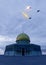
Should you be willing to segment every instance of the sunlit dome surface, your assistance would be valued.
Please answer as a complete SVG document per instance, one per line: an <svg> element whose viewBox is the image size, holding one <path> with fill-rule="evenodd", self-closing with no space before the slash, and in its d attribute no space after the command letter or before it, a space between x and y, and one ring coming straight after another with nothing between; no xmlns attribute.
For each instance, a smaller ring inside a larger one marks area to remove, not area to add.
<svg viewBox="0 0 46 65"><path fill-rule="evenodd" d="M22 33L18 35L16 39L16 41L26 40L30 41L30 39L28 35L24 33Z"/></svg>

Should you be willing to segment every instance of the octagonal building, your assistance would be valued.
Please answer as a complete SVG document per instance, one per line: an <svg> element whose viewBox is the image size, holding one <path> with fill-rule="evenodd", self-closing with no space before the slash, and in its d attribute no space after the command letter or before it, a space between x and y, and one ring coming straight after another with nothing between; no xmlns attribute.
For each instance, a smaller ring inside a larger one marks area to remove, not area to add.
<svg viewBox="0 0 46 65"><path fill-rule="evenodd" d="M43 54L41 53L41 49L39 45L32 44L30 41L30 39L28 35L24 33L22 33L18 35L16 39L16 43L14 44L13 44L6 46L6 48L4 54L4 55L13 56L28 56L39 55Z"/></svg>

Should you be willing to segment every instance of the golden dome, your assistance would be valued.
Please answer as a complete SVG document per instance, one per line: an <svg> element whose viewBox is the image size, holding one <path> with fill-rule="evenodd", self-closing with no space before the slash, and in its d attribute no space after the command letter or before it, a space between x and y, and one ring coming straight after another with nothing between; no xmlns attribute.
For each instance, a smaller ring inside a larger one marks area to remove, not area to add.
<svg viewBox="0 0 46 65"><path fill-rule="evenodd" d="M16 39L16 41L26 40L30 41L30 39L28 35L24 33L22 33L18 35Z"/></svg>

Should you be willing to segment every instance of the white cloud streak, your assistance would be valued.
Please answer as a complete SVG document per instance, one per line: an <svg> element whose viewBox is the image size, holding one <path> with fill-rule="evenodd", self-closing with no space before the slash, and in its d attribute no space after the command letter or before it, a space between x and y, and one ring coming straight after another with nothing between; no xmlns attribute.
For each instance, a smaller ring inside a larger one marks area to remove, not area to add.
<svg viewBox="0 0 46 65"><path fill-rule="evenodd" d="M15 38L11 38L7 36L4 36L0 35L0 42L7 42L5 41L11 42L15 41Z"/></svg>

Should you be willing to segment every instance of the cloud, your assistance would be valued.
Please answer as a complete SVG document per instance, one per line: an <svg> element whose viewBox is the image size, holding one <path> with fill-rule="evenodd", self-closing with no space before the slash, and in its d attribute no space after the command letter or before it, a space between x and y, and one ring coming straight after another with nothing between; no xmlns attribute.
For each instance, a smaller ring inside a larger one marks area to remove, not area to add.
<svg viewBox="0 0 46 65"><path fill-rule="evenodd" d="M7 36L0 35L0 42L7 42L5 41L11 42L15 41L15 38L11 38Z"/></svg>
<svg viewBox="0 0 46 65"><path fill-rule="evenodd" d="M4 54L4 50L0 49L0 55L3 55Z"/></svg>

